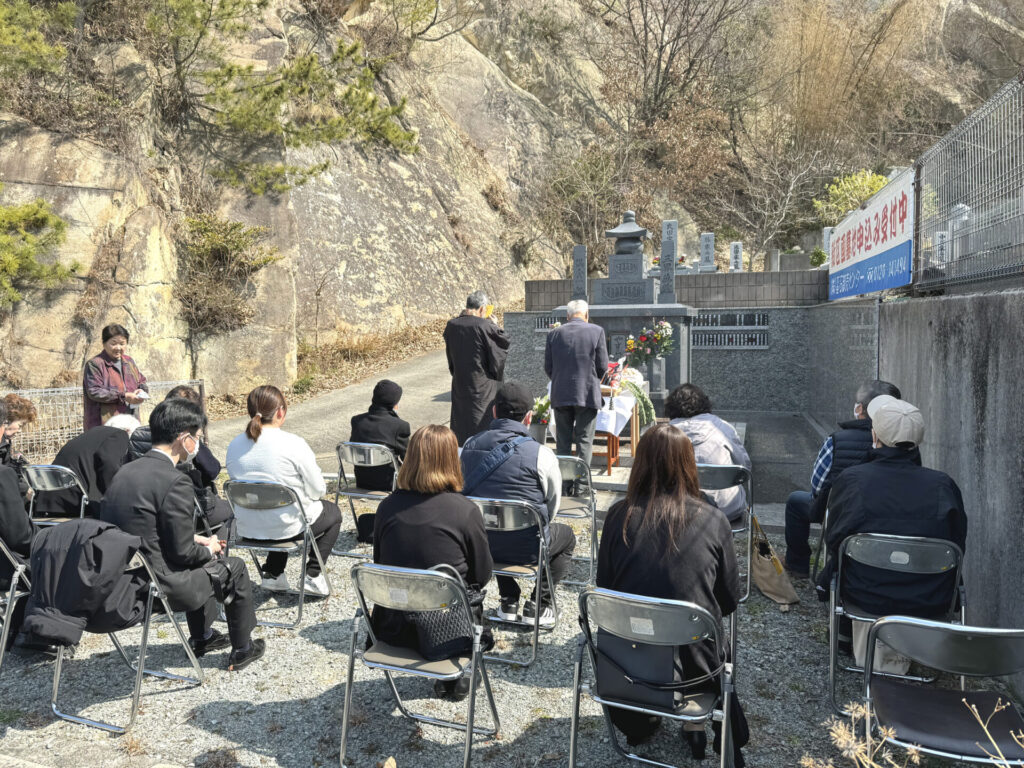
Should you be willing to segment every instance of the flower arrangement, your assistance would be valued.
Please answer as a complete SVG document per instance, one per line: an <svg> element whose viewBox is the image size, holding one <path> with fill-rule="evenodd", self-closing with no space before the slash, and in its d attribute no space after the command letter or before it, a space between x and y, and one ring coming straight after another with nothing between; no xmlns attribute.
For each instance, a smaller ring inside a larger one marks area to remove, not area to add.
<svg viewBox="0 0 1024 768"><path fill-rule="evenodd" d="M652 267L659 267L661 262L660 256L654 256L652 260ZM686 255L680 255L677 261L677 265L686 266Z"/></svg>
<svg viewBox="0 0 1024 768"><path fill-rule="evenodd" d="M653 328L643 328L637 336L631 335L627 338L626 345L627 361L629 365L634 366L646 364L649 360L667 355L675 349L672 327L667 321L662 320L655 323Z"/></svg>
<svg viewBox="0 0 1024 768"><path fill-rule="evenodd" d="M545 395L541 397L535 398L532 409L533 412L532 423L547 425L550 420L550 395Z"/></svg>

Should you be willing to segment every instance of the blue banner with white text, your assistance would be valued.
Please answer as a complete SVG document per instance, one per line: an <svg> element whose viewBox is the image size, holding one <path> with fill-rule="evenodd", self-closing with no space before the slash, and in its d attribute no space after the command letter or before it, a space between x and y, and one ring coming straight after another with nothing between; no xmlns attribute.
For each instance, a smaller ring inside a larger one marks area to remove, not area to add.
<svg viewBox="0 0 1024 768"><path fill-rule="evenodd" d="M831 273L829 279L829 299L831 300L874 292L909 284L912 279L912 240L907 240L892 248L844 268L840 271Z"/></svg>

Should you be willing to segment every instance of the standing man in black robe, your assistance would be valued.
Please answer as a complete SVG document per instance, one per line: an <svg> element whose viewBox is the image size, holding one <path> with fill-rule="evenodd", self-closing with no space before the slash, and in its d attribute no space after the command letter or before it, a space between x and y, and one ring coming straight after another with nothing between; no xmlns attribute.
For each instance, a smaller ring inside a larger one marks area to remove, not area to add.
<svg viewBox="0 0 1024 768"><path fill-rule="evenodd" d="M497 391L502 379L510 341L505 333L489 315L487 295L482 291L476 291L468 296L465 310L447 323L444 333L448 364L452 379L451 395L452 399L450 427L456 435L460 446L470 437L487 428L492 417L491 411Z"/></svg>

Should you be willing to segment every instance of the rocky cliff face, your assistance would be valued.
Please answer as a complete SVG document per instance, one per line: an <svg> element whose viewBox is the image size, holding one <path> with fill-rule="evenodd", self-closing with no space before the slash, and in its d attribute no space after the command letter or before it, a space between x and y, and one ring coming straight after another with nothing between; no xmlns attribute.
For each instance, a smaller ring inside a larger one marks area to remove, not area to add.
<svg viewBox="0 0 1024 768"><path fill-rule="evenodd" d="M519 186L542 175L552 149L574 140L557 113L514 82L467 34L417 47L409 64L390 67L381 87L386 98L408 97L405 125L418 129L421 150L411 157L341 145L297 152L286 161L332 160L327 173L278 197L250 199L228 193L218 201L219 215L268 228L283 260L260 272L250 292L257 313L249 326L191 348L172 290L178 266L173 224L180 213L182 169L161 161L159 130L152 116L151 72L128 45L105 49L96 54L124 84L143 120L132 138L133 152L118 155L93 142L47 132L11 115L0 115L0 203L9 204L42 197L68 222L68 237L57 258L81 264L79 276L55 292L32 291L0 320L0 378L10 385L40 387L79 381L83 362L100 349L99 330L110 321L124 324L132 333L131 353L152 380L204 377L213 392L239 391L266 380L285 386L295 379L297 343L318 333L321 341L351 331L384 329L456 313L468 291L483 287L501 303L520 299L526 276L557 276L555 268L531 257L518 206ZM308 29L294 24L297 10L282 0L233 54L258 65L286 56L291 46L308 44Z"/></svg>

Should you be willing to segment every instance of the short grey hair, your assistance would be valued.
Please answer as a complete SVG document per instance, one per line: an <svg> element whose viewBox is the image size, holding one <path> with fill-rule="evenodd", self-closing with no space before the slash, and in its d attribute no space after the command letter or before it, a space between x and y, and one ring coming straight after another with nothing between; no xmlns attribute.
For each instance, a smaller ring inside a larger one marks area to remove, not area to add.
<svg viewBox="0 0 1024 768"><path fill-rule="evenodd" d="M141 422L130 414L117 414L106 421L105 426L121 429L130 435L141 426Z"/></svg>
<svg viewBox="0 0 1024 768"><path fill-rule="evenodd" d="M579 299L568 302L567 307L567 317L571 318L577 316L582 316L587 314L589 310L589 306L585 300Z"/></svg>
<svg viewBox="0 0 1024 768"><path fill-rule="evenodd" d="M898 399L902 399L900 389L891 383L881 380L867 380L858 389L855 402L859 404L866 409L869 403L876 397L883 395L888 395Z"/></svg>
<svg viewBox="0 0 1024 768"><path fill-rule="evenodd" d="M487 295L484 291L476 290L467 297L466 304L466 308L473 310L482 308L486 306L490 303Z"/></svg>

